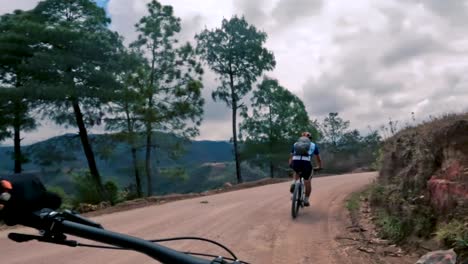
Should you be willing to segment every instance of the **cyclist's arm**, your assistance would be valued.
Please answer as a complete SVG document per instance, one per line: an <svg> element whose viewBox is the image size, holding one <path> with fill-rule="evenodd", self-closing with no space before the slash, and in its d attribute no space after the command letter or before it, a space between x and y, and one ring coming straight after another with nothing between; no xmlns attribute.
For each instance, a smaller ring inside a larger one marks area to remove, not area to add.
<svg viewBox="0 0 468 264"><path fill-rule="evenodd" d="M313 154L315 157L317 165L318 168L322 168L322 161L320 155L318 146L316 144Z"/></svg>
<svg viewBox="0 0 468 264"><path fill-rule="evenodd" d="M315 154L317 155L314 155L317 163L318 168L322 168L322 163L321 158L319 154Z"/></svg>
<svg viewBox="0 0 468 264"><path fill-rule="evenodd" d="M288 163L291 167L292 161L292 160L294 153L294 144L293 147L292 147L290 155L288 161Z"/></svg>

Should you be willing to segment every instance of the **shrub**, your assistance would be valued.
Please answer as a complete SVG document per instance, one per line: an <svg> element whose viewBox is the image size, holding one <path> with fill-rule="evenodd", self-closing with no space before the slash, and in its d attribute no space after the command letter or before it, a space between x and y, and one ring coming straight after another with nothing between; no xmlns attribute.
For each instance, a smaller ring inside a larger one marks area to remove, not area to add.
<svg viewBox="0 0 468 264"><path fill-rule="evenodd" d="M105 181L104 188L109 201L112 205L115 205L117 203L122 201L117 183L115 181L111 180L110 180L106 182Z"/></svg>
<svg viewBox="0 0 468 264"><path fill-rule="evenodd" d="M77 206L81 203L94 204L99 204L102 200L99 191L95 182L92 176L88 171L80 175L74 175L72 180L76 190L76 194L73 201L73 205ZM115 181L109 180L104 183L104 189L107 201L108 201L113 205L120 201L119 196L119 189L117 184Z"/></svg>
<svg viewBox="0 0 468 264"><path fill-rule="evenodd" d="M63 188L58 186L49 186L51 187L47 187L47 190L58 195L62 198L62 202L61 209L72 209L73 206L72 199L69 195L67 195Z"/></svg>
<svg viewBox="0 0 468 264"><path fill-rule="evenodd" d="M382 237L396 243L403 241L411 232L411 222L407 220L396 217L389 214L385 210L380 210L377 214L377 218L376 220L377 224L380 228L379 232Z"/></svg>
<svg viewBox="0 0 468 264"><path fill-rule="evenodd" d="M92 176L89 172L84 172L82 175L76 174L72 176L72 181L76 191L76 193L72 203L77 206L81 203L94 204L98 204L101 200L97 186Z"/></svg>
<svg viewBox="0 0 468 264"><path fill-rule="evenodd" d="M439 227L435 233L437 241L443 245L449 247L453 247L459 250L468 250L468 226L457 220L452 220L452 221Z"/></svg>
<svg viewBox="0 0 468 264"><path fill-rule="evenodd" d="M354 213L359 209L360 205L361 192L356 192L355 194L354 192L346 202L346 208L351 212L349 213Z"/></svg>
<svg viewBox="0 0 468 264"><path fill-rule="evenodd" d="M385 188L381 185L377 183L373 183L369 189L369 201L372 206L379 205L383 204L386 198L385 195Z"/></svg>

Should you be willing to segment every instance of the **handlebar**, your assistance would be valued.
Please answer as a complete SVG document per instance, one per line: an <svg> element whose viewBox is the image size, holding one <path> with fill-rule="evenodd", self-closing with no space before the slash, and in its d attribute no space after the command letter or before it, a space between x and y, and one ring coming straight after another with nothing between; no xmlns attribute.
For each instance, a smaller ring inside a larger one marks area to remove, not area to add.
<svg viewBox="0 0 468 264"><path fill-rule="evenodd" d="M40 211L34 212L31 219L20 224L22 224L40 230L42 236L35 236L12 233L9 234L9 238L17 242L24 242L33 239L40 241L53 243L70 246L77 246L78 242L66 240L65 234L72 235L99 242L119 247L122 249L131 249L145 254L163 263L192 264L213 264L211 263L237 264L244 263L237 260L233 262L228 262L220 257L212 261L188 255L161 245L136 237L106 230L100 225L78 215L67 211L61 213L48 209L43 209Z"/></svg>
<svg viewBox="0 0 468 264"><path fill-rule="evenodd" d="M18 224L34 228L40 231L40 236L10 233L8 238L17 242L24 242L32 240L75 247L77 246L112 249L133 250L143 253L163 263L188 264L209 264L213 263L224 264L249 264L238 260L229 249L218 243L208 239L188 237L182 238L175 238L151 241L107 230L100 225L70 211L56 212L61 204L61 199L58 195L48 192L40 179L34 174L23 174L19 175L8 175L0 178L0 195L5 199L0 199L0 219L10 226ZM207 241L218 245L231 254L232 258L224 257L218 257L214 255L189 252L180 252L155 243L163 242L178 239L195 239ZM73 235L111 245L106 246L83 244L76 241L67 240L66 234ZM207 260L208 256L214 260Z"/></svg>

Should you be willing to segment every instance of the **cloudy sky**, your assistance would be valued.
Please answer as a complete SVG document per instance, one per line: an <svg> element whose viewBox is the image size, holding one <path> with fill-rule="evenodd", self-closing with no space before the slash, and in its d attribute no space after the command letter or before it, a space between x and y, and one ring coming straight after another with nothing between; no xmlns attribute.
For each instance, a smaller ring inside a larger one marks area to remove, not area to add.
<svg viewBox="0 0 468 264"><path fill-rule="evenodd" d="M161 0L163 4L174 5L176 15L182 18L181 38L191 41L196 33L205 28L219 27L222 18L228 18L235 14L244 15L248 21L268 34L267 47L274 52L277 63L276 70L266 74L279 80L281 84L302 98L312 119L321 119L329 112L338 112L346 119L351 120L351 126L365 131L368 126L377 127L387 122L389 118L405 121L410 119L413 111L417 120L423 120L430 115L468 110L468 2L460 0L357 0L351 1L335 0ZM211 139L222 140L230 138L230 111L224 104L213 102L210 95L216 84L213 75L208 73L205 77L205 116L199 139ZM137 37L133 26L146 12L146 0L100 0L100 4L105 5L112 20L111 28L122 34L128 43ZM69 131L47 122L38 130L25 136L25 144ZM0 14L19 9L28 9L34 7L38 0L0 0Z"/></svg>

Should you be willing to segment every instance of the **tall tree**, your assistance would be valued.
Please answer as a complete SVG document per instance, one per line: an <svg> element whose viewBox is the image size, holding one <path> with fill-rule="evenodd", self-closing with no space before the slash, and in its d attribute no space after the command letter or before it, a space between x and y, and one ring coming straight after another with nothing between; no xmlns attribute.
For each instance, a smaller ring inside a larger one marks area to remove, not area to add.
<svg viewBox="0 0 468 264"><path fill-rule="evenodd" d="M153 191L152 178L152 151L154 147L153 131L160 131L170 132L185 137L192 137L198 134L198 127L201 122L204 101L201 95L202 84L201 79L203 71L201 65L197 60L195 52L189 43L177 47L176 34L181 31L180 19L174 16L172 6L161 5L158 1L154 0L147 4L149 15L143 17L136 26L139 35L137 40L130 45L146 55L149 66L145 87L142 92L145 97L145 106L141 113L145 125L146 139L146 148L145 165L147 185L147 194L151 195Z"/></svg>
<svg viewBox="0 0 468 264"><path fill-rule="evenodd" d="M302 131L311 131L315 139L318 137L318 131L310 120L303 103L298 97L280 85L277 80L265 77L253 93L252 102L252 112L250 115L246 112L242 113L244 119L240 126L242 138L245 134L244 158L257 158L256 164L267 164L270 172L270 177L274 178L274 172L278 165L284 163L285 157L290 150L291 146L291 142L299 136Z"/></svg>
<svg viewBox="0 0 468 264"><path fill-rule="evenodd" d="M103 107L115 96L115 90L119 88L119 84L116 80L114 68L116 59L123 47L120 36L108 29L109 20L106 16L105 11L90 0L46 0L39 3L33 11L35 18L44 28L39 37L33 57L27 61L26 68L32 77L32 85L35 89L30 92L35 99L40 100L48 106L44 111L45 115L58 123L78 127L80 139L88 162L89 169L102 198L106 198L102 182L88 134L88 128L100 123L105 112Z"/></svg>
<svg viewBox="0 0 468 264"><path fill-rule="evenodd" d="M343 136L346 132L349 127L349 121L346 121L341 118L338 113L334 112L335 113L329 113L329 114L324 120L322 124L321 131L324 137L324 140L327 141L332 144L332 145L335 149L335 151L338 146L338 142Z"/></svg>
<svg viewBox="0 0 468 264"><path fill-rule="evenodd" d="M232 128L237 179L239 183L243 181L240 169L240 163L238 147L237 128L237 111L246 107L240 102L244 96L252 89L252 85L264 71L272 70L275 65L275 60L273 54L264 47L267 38L267 34L256 29L253 25L249 25L245 19L234 16L229 20L223 19L221 28L217 28L213 30L206 29L195 37L198 42L197 49L207 64L219 77L221 84L212 94L214 100L220 100L226 103L232 109Z"/></svg>
<svg viewBox="0 0 468 264"><path fill-rule="evenodd" d="M137 154L139 133L142 127L141 117L138 115L141 111L141 107L145 102L145 96L140 92L144 90L147 70L144 66L147 66L140 54L126 50L120 59L120 65L123 66L118 76L119 81L122 83L122 88L119 92L117 99L113 101L111 109L112 117L106 120L106 129L112 131L119 131L114 136L120 141L126 142L130 147L132 158L132 163L135 177L136 193L139 198L143 195L139 164Z"/></svg>
<svg viewBox="0 0 468 264"><path fill-rule="evenodd" d="M22 69L22 63L33 55L34 34L29 33L41 27L32 21L30 12L16 11L12 14L7 14L0 17L0 83L4 84L0 91L0 108L2 108L3 132L0 132L4 136L13 134L14 152L13 158L14 162L14 173L18 173L22 172L22 163L26 160L21 151L21 132L31 130L35 128L37 124L35 119L31 117L32 102L25 97L25 84L29 77ZM12 132L5 131L9 128Z"/></svg>

